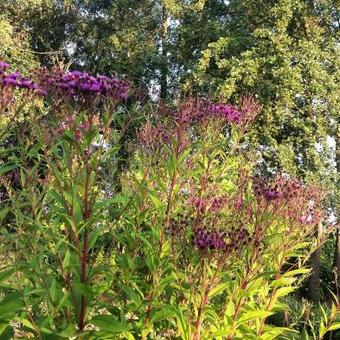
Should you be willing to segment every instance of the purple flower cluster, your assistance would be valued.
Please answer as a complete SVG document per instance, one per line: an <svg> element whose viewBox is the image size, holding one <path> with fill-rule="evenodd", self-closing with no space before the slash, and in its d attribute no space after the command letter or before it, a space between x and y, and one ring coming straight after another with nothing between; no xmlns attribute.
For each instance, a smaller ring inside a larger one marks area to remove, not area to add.
<svg viewBox="0 0 340 340"><path fill-rule="evenodd" d="M213 199L212 197L210 204L209 209L211 212L215 212L220 211L223 207L226 201L227 200L223 197L214 197Z"/></svg>
<svg viewBox="0 0 340 340"><path fill-rule="evenodd" d="M282 194L278 191L272 188L270 188L265 190L264 190L263 194L264 198L268 201L273 201L281 198L282 196Z"/></svg>
<svg viewBox="0 0 340 340"><path fill-rule="evenodd" d="M234 204L234 208L237 210L241 210L243 208L244 204L242 197L239 197Z"/></svg>
<svg viewBox="0 0 340 340"><path fill-rule="evenodd" d="M236 229L232 227L228 233L228 236L230 240L229 247L230 247L236 250L247 244L251 241L251 238L249 233L248 230L243 227L238 228Z"/></svg>
<svg viewBox="0 0 340 340"><path fill-rule="evenodd" d="M209 111L211 112L212 116L226 120L232 123L236 123L236 124L241 122L241 113L234 107L230 105L226 104L211 104L209 107Z"/></svg>
<svg viewBox="0 0 340 340"><path fill-rule="evenodd" d="M303 193L304 189L302 185L297 180L286 178L282 176L278 176L271 180L267 180L263 178L262 179L258 178L258 177L254 179L254 193L257 198L263 198L269 201L276 201L282 199L288 200L299 196Z"/></svg>
<svg viewBox="0 0 340 340"><path fill-rule="evenodd" d="M304 185L296 179L293 179L283 175L279 175L274 178L270 179L256 177L253 182L254 184L254 193L257 200L261 205L273 207L276 214L302 225L315 225L322 219L323 213L323 200L325 193L318 186L310 186L308 187Z"/></svg>
<svg viewBox="0 0 340 340"><path fill-rule="evenodd" d="M161 125L155 126L150 125L152 124L146 123L148 124L144 124L138 132L138 142L143 146L151 150L155 150L159 148L164 144L168 144L171 142L170 137L167 131Z"/></svg>
<svg viewBox="0 0 340 340"><path fill-rule="evenodd" d="M194 232L194 238L193 242L196 247L201 251L213 250L220 251L229 252L233 250L237 250L244 246L248 244L251 240L249 233L244 227L236 229L232 228L227 234L226 232L212 231L206 230L202 228L197 228Z"/></svg>
<svg viewBox="0 0 340 340"><path fill-rule="evenodd" d="M257 198L263 198L269 202L277 200L281 198L282 198L282 193L279 189L278 185L274 185L273 183L265 183L264 180L260 180L259 178L255 178L254 183L254 193Z"/></svg>
<svg viewBox="0 0 340 340"><path fill-rule="evenodd" d="M9 67L9 64L6 63L0 60L0 74Z"/></svg>
<svg viewBox="0 0 340 340"><path fill-rule="evenodd" d="M225 240L226 234L225 232L209 231L206 230L202 228L197 228L194 233L194 245L198 247L201 251L210 250L225 250L227 249L227 245Z"/></svg>
<svg viewBox="0 0 340 340"><path fill-rule="evenodd" d="M203 199L198 197L190 197L189 202L195 208L197 212L201 213L205 211L207 206L207 204L206 200Z"/></svg>
<svg viewBox="0 0 340 340"><path fill-rule="evenodd" d="M127 99L129 90L129 85L127 82L101 75L93 76L88 73L79 71L65 72L57 68L50 70L43 68L36 73L35 81L29 79L24 77L18 72L7 74L5 72L9 65L0 60L0 85L7 87L15 87L34 91L40 95L45 96L48 94L53 97L57 96L71 98L78 100L85 98L103 97L120 100Z"/></svg>
<svg viewBox="0 0 340 340"><path fill-rule="evenodd" d="M26 89L31 91L35 91L38 94L43 96L47 92L33 81L29 79L22 76L19 72L15 72L7 74L5 72L6 70L9 66L10 65L2 61L0 61L0 85L7 87Z"/></svg>
<svg viewBox="0 0 340 340"><path fill-rule="evenodd" d="M220 119L232 123L239 124L242 120L242 116L241 112L231 105L221 103L219 104L215 104L208 101L193 98L189 98L189 99L182 103L181 107L175 114L175 118L178 123L186 125L188 124L204 122L204 121L212 119Z"/></svg>
<svg viewBox="0 0 340 340"><path fill-rule="evenodd" d="M74 71L65 73L60 70L56 70L50 74L51 73L42 73L40 77L42 85L53 95L58 94L65 96L72 97L76 96L87 97L101 96L110 97L116 99L127 99L129 90L129 85L127 82L101 75L93 76L86 72Z"/></svg>

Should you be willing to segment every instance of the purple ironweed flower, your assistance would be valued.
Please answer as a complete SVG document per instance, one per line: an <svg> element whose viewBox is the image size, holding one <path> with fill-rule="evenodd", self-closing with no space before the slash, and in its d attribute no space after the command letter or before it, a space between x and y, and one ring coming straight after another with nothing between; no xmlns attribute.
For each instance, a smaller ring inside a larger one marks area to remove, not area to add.
<svg viewBox="0 0 340 340"><path fill-rule="evenodd" d="M235 202L235 207L237 210L241 210L243 206L243 200L244 199L240 198Z"/></svg>
<svg viewBox="0 0 340 340"><path fill-rule="evenodd" d="M243 226L240 227L236 229L232 227L229 232L228 234L230 242L229 244L230 248L237 250L238 249L247 244L251 241L250 235L247 229Z"/></svg>
<svg viewBox="0 0 340 340"><path fill-rule="evenodd" d="M139 143L143 146L151 150L154 150L159 148L164 144L170 144L171 140L169 133L165 130L163 126L159 125L157 126L153 126L149 123L145 124L144 124L138 132L138 136L137 138Z"/></svg>
<svg viewBox="0 0 340 340"><path fill-rule="evenodd" d="M16 86L18 84L15 79L7 77L5 77L2 82L4 86Z"/></svg>
<svg viewBox="0 0 340 340"><path fill-rule="evenodd" d="M43 89L38 86L35 82L29 79L25 78L18 72L14 72L7 75L3 73L0 79L0 84L6 87L14 87L24 89L31 91L33 91L37 94L40 95L44 95L45 93Z"/></svg>
<svg viewBox="0 0 340 340"><path fill-rule="evenodd" d="M220 211L222 209L226 202L226 198L224 197L213 197L210 202L209 211L214 212Z"/></svg>
<svg viewBox="0 0 340 340"><path fill-rule="evenodd" d="M127 99L130 88L129 84L127 82L101 75L95 76L91 75L88 73L79 71L65 72L58 68L52 68L50 71L43 67L37 74L40 86L53 97L69 98L80 103L90 103L95 98L120 100Z"/></svg>
<svg viewBox="0 0 340 340"><path fill-rule="evenodd" d="M198 247L201 251L212 250L226 250L225 233L221 232L213 231L208 231L202 228L197 228L194 233L194 245Z"/></svg>
<svg viewBox="0 0 340 340"><path fill-rule="evenodd" d="M224 119L230 122L235 123L239 123L241 120L241 113L234 107L230 105L226 104L211 104L209 108L210 111L213 117Z"/></svg>
<svg viewBox="0 0 340 340"><path fill-rule="evenodd" d="M274 189L271 188L264 191L264 197L269 201L275 200L280 198L282 197L281 193L277 191Z"/></svg>
<svg viewBox="0 0 340 340"><path fill-rule="evenodd" d="M228 233L219 231L213 231L207 230L203 228L197 228L194 232L193 244L201 251L207 251L207 250L228 252L234 250L238 250L249 243L251 240L249 232L243 227L237 229L231 228Z"/></svg>
<svg viewBox="0 0 340 340"><path fill-rule="evenodd" d="M323 203L322 203L325 193L319 188L315 186L307 187L295 179L291 179L286 176L279 175L272 179L266 179L254 178L254 194L258 201L263 207L270 206L274 208L275 213L296 223L305 225L315 225L322 219Z"/></svg>
<svg viewBox="0 0 340 340"><path fill-rule="evenodd" d="M5 62L0 60L0 70L6 70L9 66L10 65Z"/></svg>
<svg viewBox="0 0 340 340"><path fill-rule="evenodd" d="M194 196L189 198L189 204L190 204L194 207L197 212L201 213L206 211L208 205L208 201L205 199L198 197Z"/></svg>
<svg viewBox="0 0 340 340"><path fill-rule="evenodd" d="M194 207L196 211L201 213L206 211L213 212L217 212L223 209L227 201L227 199L226 198L222 196L218 196L210 198L202 198L195 196L193 196L189 198L189 204L190 204Z"/></svg>
<svg viewBox="0 0 340 340"><path fill-rule="evenodd" d="M18 72L14 72L9 74L6 76L6 78L16 80L16 79L21 77L21 74Z"/></svg>
<svg viewBox="0 0 340 340"><path fill-rule="evenodd" d="M223 103L213 104L209 104L207 109L211 116L217 118L222 119L234 124L246 126L258 115L262 108L256 100L251 96L244 96L241 101L239 109L232 105Z"/></svg>

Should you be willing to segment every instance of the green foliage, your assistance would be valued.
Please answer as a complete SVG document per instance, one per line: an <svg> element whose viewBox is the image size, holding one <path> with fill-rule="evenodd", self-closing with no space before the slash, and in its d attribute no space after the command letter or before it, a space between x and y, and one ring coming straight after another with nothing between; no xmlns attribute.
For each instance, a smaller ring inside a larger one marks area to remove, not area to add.
<svg viewBox="0 0 340 340"><path fill-rule="evenodd" d="M74 65L91 71L122 74L151 92L153 86L160 86L161 99L175 98L194 93L240 104L243 93L253 93L263 106L263 111L251 128L213 121L182 123L177 115L192 113L196 109L176 100L173 107L143 107L145 116L140 114L141 102L106 107L99 102L89 110L71 105L63 98L53 101L23 95L16 89L10 101L0 102L0 239L0 338L32 337L36 338L151 339L165 338L180 339L322 339L339 328L339 301L332 296L332 303L316 306L293 296L309 275L308 260L315 247L314 226L304 226L291 216L303 218L306 206L296 200L280 204L259 200L254 191L253 173L272 174L282 169L291 176L300 176L304 182L321 182L332 192L327 206L336 214L337 196L335 154L328 141L331 136L339 143L339 79L338 12L335 2L294 0L257 2L245 0L153 1L5 1L0 4L0 57L26 73L40 63L47 66L61 56ZM243 245L224 252L200 249L196 239L199 228L214 232L227 232L226 240L237 227L248 232L252 239ZM331 296L327 288L337 289L332 274L334 248L327 241L321 256L322 287L325 297ZM222 208L211 208L214 197L224 202Z"/></svg>
<svg viewBox="0 0 340 340"><path fill-rule="evenodd" d="M14 28L6 18L2 15L0 15L0 59L9 61L13 66L14 68L19 69L26 73L31 70L38 66L36 58L32 54L27 34L23 33L17 33Z"/></svg>
<svg viewBox="0 0 340 340"><path fill-rule="evenodd" d="M305 1L281 1L274 5L269 1L265 1L260 4L245 0L246 1L231 1L229 5L230 17L223 36L216 38L203 53L197 71L197 83L201 86L209 85L213 93L218 94L227 100L232 99L237 100L242 93L253 92L262 104L264 109L257 126L253 141L257 141L263 148L264 164L271 171L282 168L290 172L319 180L323 178L329 167L328 159L333 158L327 151L326 135L333 135L334 121L339 110L337 98L339 76L339 52L334 24L329 13L333 7L324 3L309 3ZM317 153L315 143L320 143L324 148L324 153Z"/></svg>

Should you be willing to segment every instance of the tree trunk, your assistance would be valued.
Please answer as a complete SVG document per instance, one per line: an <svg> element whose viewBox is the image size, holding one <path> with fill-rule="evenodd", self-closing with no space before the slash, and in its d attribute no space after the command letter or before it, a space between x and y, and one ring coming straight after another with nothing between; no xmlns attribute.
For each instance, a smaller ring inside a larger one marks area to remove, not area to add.
<svg viewBox="0 0 340 340"><path fill-rule="evenodd" d="M318 248L312 253L311 258L311 263L312 273L309 279L309 297L311 301L316 302L317 302L319 298L320 280L320 266L321 244L321 240L322 236L323 228L322 222L319 222L316 233L317 240L318 244Z"/></svg>
<svg viewBox="0 0 340 340"><path fill-rule="evenodd" d="M336 145L336 167L337 171L336 186L336 194L335 201L336 199L335 208L336 216L337 220L336 241L335 247L334 262L335 272L336 276L337 290L339 293L340 283L340 229L339 231L340 225L340 201L339 203L340 197L340 142L340 126L339 126L336 133L336 139L335 137Z"/></svg>
<svg viewBox="0 0 340 340"><path fill-rule="evenodd" d="M167 46L168 24L168 17L166 8L163 5L162 13L162 17L161 38L161 50L160 79L160 99L162 100L166 100L167 98L168 86L168 65Z"/></svg>
<svg viewBox="0 0 340 340"><path fill-rule="evenodd" d="M336 232L335 248L334 261L334 265L336 278L337 288L337 292L339 292L340 284L340 228L338 225Z"/></svg>

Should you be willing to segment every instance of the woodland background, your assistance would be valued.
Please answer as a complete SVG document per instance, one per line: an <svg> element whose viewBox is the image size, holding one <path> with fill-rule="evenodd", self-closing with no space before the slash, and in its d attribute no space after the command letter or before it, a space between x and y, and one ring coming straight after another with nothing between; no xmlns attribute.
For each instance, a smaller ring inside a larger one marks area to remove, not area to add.
<svg viewBox="0 0 340 340"><path fill-rule="evenodd" d="M338 223L340 216L340 52L339 46L340 4L338 0L195 0L114 0L73 1L69 0L2 0L0 4L0 59L10 63L11 67L28 75L33 69L44 66L62 65L71 70L81 70L97 74L116 75L131 82L142 104L172 103L190 97L204 97L213 100L239 104L243 95L252 94L262 106L262 110L246 137L245 144L252 145L254 158L258 159L255 173L262 176L271 176L281 172L298 177L305 183L318 183L328 191L326 224L319 230L319 234L327 232L327 226ZM340 230L336 227L324 244L313 253L311 260L313 274L302 286L292 304L300 304L302 297L306 308L329 299L328 289L334 289L340 282ZM114 177L116 181L124 171L129 158L128 142L135 134L132 126L123 139L122 160L117 166L118 170Z"/></svg>

